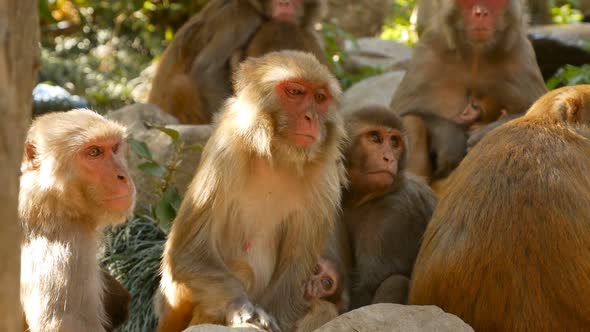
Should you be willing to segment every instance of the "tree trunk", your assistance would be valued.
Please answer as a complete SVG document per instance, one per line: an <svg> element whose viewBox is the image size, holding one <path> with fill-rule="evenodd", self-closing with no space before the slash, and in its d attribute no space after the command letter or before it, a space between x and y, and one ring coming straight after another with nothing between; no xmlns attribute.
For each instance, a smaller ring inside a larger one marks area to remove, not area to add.
<svg viewBox="0 0 590 332"><path fill-rule="evenodd" d="M29 124L31 115L32 90L36 81L36 76L39 65L39 24L36 0L0 0L0 263L1 267L0 272L0 332L22 332L23 318L19 297L20 275L20 248L21 230L17 214L20 168L25 134Z"/></svg>

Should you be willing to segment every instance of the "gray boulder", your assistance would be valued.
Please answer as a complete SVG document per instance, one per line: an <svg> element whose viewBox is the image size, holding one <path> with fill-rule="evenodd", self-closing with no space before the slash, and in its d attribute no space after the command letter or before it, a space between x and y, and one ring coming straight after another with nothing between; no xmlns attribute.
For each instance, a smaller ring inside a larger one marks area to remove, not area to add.
<svg viewBox="0 0 590 332"><path fill-rule="evenodd" d="M395 71L371 77L355 84L344 93L342 105L344 112L350 112L369 105L380 105L388 107L405 73L404 71Z"/></svg>
<svg viewBox="0 0 590 332"><path fill-rule="evenodd" d="M443 332L452 332L473 331L473 329L456 316L447 313L435 306L415 306L395 304L375 304L357 309L340 316L315 331L318 332L377 332L381 331L386 332L430 332L434 331Z"/></svg>

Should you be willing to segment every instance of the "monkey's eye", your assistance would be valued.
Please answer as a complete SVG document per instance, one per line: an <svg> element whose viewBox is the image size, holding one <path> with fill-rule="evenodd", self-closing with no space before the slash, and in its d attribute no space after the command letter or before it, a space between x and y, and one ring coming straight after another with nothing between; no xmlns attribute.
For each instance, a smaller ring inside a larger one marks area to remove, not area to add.
<svg viewBox="0 0 590 332"><path fill-rule="evenodd" d="M325 94L321 93L316 93L314 96L314 98L317 103L321 103L325 101L327 98Z"/></svg>
<svg viewBox="0 0 590 332"><path fill-rule="evenodd" d="M398 148L400 144L400 138L396 136L392 136L391 139L391 144L394 148Z"/></svg>
<svg viewBox="0 0 590 332"><path fill-rule="evenodd" d="M303 95L304 93L303 89L292 87L287 87L286 90L286 92L290 95L294 96Z"/></svg>
<svg viewBox="0 0 590 332"><path fill-rule="evenodd" d="M331 289L333 284L332 280L329 278L322 278L321 282L324 289L327 290Z"/></svg>
<svg viewBox="0 0 590 332"><path fill-rule="evenodd" d="M119 150L120 146L120 144L115 144L112 148L112 152L115 154L117 154Z"/></svg>
<svg viewBox="0 0 590 332"><path fill-rule="evenodd" d="M97 157L101 155L102 153L101 149L98 147L90 147L88 151L88 156L93 157Z"/></svg>
<svg viewBox="0 0 590 332"><path fill-rule="evenodd" d="M372 131L368 133L370 140L375 143L381 143L382 141L382 139L378 131Z"/></svg>

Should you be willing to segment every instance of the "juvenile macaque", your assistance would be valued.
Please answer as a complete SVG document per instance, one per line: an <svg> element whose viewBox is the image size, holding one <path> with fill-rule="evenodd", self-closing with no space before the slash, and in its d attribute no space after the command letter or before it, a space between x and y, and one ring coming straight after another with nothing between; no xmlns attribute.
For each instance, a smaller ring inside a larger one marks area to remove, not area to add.
<svg viewBox="0 0 590 332"><path fill-rule="evenodd" d="M351 140L345 154L347 168L350 180L350 188L344 193L342 219L352 240L353 264L351 309L379 302L406 303L410 277L423 233L436 205L436 197L430 188L420 180L404 172L406 147L401 119L387 108L375 106L354 111L346 122Z"/></svg>
<svg viewBox="0 0 590 332"><path fill-rule="evenodd" d="M106 286L96 257L101 238L101 230L105 225L124 222L133 209L135 197L135 187L129 175L124 157L125 145L125 128L89 110L78 109L63 113L52 113L38 117L33 123L26 138L24 158L21 168L19 203L19 213L24 235L21 253L21 300L29 330L36 332L104 331L111 323L107 319L103 302L103 293Z"/></svg>
<svg viewBox="0 0 590 332"><path fill-rule="evenodd" d="M343 182L345 178L340 149L346 136L339 108L341 91L336 79L313 55L295 51L280 51L243 61L235 76L235 97L231 98L218 118L215 130L205 146L199 167L181 205L166 244L163 257L158 331L181 331L190 325L206 323L225 324L229 326L255 326L266 331L291 331L313 306L304 296L305 289L337 216Z"/></svg>

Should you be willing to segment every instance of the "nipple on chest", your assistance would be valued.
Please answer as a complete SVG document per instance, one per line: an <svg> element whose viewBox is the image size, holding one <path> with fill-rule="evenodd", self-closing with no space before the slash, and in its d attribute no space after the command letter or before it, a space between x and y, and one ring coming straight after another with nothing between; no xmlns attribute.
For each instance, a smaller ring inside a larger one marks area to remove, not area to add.
<svg viewBox="0 0 590 332"><path fill-rule="evenodd" d="M250 241L248 240L246 240L244 245L244 249L247 254L249 254L251 250L251 248L252 246Z"/></svg>

